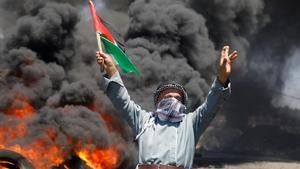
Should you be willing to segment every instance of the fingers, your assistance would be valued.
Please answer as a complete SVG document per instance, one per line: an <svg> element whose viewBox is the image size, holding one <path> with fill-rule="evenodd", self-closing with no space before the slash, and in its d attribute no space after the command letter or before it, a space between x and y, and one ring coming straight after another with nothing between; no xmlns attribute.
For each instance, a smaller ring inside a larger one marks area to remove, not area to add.
<svg viewBox="0 0 300 169"><path fill-rule="evenodd" d="M237 52L236 50L232 52L232 53L228 55L229 51L230 46L229 48L229 46L224 46L221 51L220 61L220 65L223 65L224 64L224 60L227 59L228 59L227 62L228 63L236 59L238 55L237 56Z"/></svg>
<svg viewBox="0 0 300 169"><path fill-rule="evenodd" d="M221 51L220 57L220 61L219 59L220 63L219 64L220 66L224 64L224 60L228 57L229 46L224 46Z"/></svg>
<svg viewBox="0 0 300 169"><path fill-rule="evenodd" d="M103 53L104 52L99 52L100 56L104 58L105 59L108 57L107 54Z"/></svg>
<svg viewBox="0 0 300 169"><path fill-rule="evenodd" d="M221 58L223 58L228 57L229 47L230 46L224 46L221 52Z"/></svg>
<svg viewBox="0 0 300 169"><path fill-rule="evenodd" d="M96 54L97 58L102 58L104 60L108 57L105 53L97 51Z"/></svg>
<svg viewBox="0 0 300 169"><path fill-rule="evenodd" d="M236 59L238 55L237 56L237 51L235 49L235 51L231 53L228 57L229 57L230 61L232 61Z"/></svg>
<svg viewBox="0 0 300 169"><path fill-rule="evenodd" d="M98 52L96 52L96 57L98 64L102 65L100 64L104 63L104 59L102 55Z"/></svg>
<svg viewBox="0 0 300 169"><path fill-rule="evenodd" d="M229 46L224 46L221 51L220 62L218 76L220 81L225 83L231 73L232 69L232 61L236 59L237 57L237 52L236 50L231 53L228 56L229 50Z"/></svg>
<svg viewBox="0 0 300 169"><path fill-rule="evenodd" d="M100 66L101 73L102 72L104 72L105 68L105 60L107 56L103 53L98 51L97 50L96 55L97 62Z"/></svg>

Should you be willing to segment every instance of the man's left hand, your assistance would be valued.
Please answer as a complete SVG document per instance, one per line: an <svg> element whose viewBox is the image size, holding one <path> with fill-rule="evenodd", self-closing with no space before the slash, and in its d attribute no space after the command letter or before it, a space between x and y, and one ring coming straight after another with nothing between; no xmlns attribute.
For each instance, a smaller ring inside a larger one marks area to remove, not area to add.
<svg viewBox="0 0 300 169"><path fill-rule="evenodd" d="M220 59L218 75L218 80L223 84L221 85L225 86L228 80L228 78L231 73L232 69L232 65L233 61L238 57L237 52L236 50L229 54L229 46L224 46L222 50L220 55Z"/></svg>

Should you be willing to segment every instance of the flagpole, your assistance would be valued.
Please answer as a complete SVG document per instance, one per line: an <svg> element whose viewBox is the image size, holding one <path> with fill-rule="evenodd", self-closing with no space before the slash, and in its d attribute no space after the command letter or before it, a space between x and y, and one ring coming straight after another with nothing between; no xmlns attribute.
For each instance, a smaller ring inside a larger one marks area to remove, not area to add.
<svg viewBox="0 0 300 169"><path fill-rule="evenodd" d="M100 53L103 53L103 50L101 41L100 32L98 31L96 31L96 35L98 48ZM104 72L104 65L103 65L99 68L101 68L101 72Z"/></svg>
<svg viewBox="0 0 300 169"><path fill-rule="evenodd" d="M104 52L103 51L101 43L101 39L100 35L101 33L97 28L97 23L98 25L96 18L97 17L96 14L95 8L92 0L88 0L89 2L89 4L91 12L93 18L93 22L96 35L97 42L98 48L100 52Z"/></svg>
<svg viewBox="0 0 300 169"><path fill-rule="evenodd" d="M98 30L96 33L97 42L98 48L101 53L103 53L102 43L101 42L100 32Z"/></svg>
<svg viewBox="0 0 300 169"><path fill-rule="evenodd" d="M138 74L138 71L134 65L131 61L122 50L118 47L116 42L115 40L109 31L102 23L100 18L97 14L92 0L88 0L89 4L89 6L93 21L94 30L96 34L97 43L99 51L99 52L103 53L106 52L111 55L117 65L119 65L124 72L133 72L137 74ZM105 66L101 65L102 69L103 68ZM104 62L100 63L104 65Z"/></svg>

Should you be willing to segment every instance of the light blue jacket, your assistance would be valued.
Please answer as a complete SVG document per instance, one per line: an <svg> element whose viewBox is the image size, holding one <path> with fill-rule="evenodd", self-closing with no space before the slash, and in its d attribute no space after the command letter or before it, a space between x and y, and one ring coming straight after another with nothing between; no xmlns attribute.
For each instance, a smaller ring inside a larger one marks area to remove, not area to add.
<svg viewBox="0 0 300 169"><path fill-rule="evenodd" d="M151 113L145 111L131 99L120 77L119 73L115 73L110 79L104 77L103 86L107 95L116 109L123 114L133 131L135 137L140 134L137 140L139 147L139 164L161 164L179 166L183 167L187 169L191 169L192 167L196 143L201 135L208 126L215 116L216 114L230 94L230 82L227 88L224 88L216 79L213 83L210 91L205 102L193 112L188 113L183 117L183 121L177 123L165 122L161 121L157 118L151 116Z"/></svg>

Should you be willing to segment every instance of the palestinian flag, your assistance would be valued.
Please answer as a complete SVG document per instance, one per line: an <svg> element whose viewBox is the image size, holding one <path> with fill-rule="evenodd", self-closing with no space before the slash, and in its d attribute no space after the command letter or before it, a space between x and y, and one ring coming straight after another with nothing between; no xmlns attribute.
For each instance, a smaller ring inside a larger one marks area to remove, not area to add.
<svg viewBox="0 0 300 169"><path fill-rule="evenodd" d="M103 44L98 47L102 49L102 45L104 50L107 54L111 54L116 62L118 64L122 71L126 73L131 72L135 74L139 73L137 69L132 62L124 52L118 46L116 40L115 40L110 32L101 21L100 17L96 14L96 11L93 3L92 0L89 0L89 6L93 20L94 29L96 33L97 37L101 42L101 44Z"/></svg>

